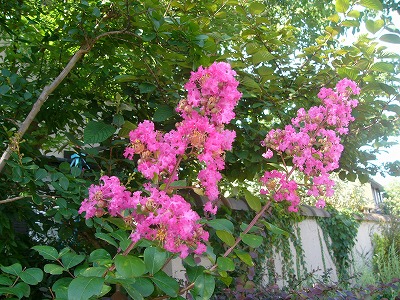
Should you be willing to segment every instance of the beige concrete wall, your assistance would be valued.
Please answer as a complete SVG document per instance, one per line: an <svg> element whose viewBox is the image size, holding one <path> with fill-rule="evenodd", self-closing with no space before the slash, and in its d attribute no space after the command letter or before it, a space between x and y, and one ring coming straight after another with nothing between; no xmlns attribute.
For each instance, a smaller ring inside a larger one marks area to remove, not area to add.
<svg viewBox="0 0 400 300"><path fill-rule="evenodd" d="M301 275L304 272L312 272L317 276L322 276L326 270L331 269L330 278L333 282L337 280L336 268L330 255L323 236L322 230L319 226L316 220L316 214L319 217L330 217L324 212L314 212L306 219L296 225L300 227L300 234L305 262L306 270L301 270ZM370 267L370 263L373 253L373 249L372 238L374 233L379 233L379 223L386 220L383 216L369 214L365 216L361 222L356 239L356 244L353 249L354 266L351 272L361 272ZM174 258L166 268L165 271L177 278L186 281L185 274L181 261ZM282 259L279 253L279 249L276 249L274 258L275 268L277 275L277 282L280 287L286 284L282 279ZM296 253L294 247L291 245L294 261ZM203 265L210 265L207 259L203 259ZM267 274L264 278L264 283L267 284Z"/></svg>

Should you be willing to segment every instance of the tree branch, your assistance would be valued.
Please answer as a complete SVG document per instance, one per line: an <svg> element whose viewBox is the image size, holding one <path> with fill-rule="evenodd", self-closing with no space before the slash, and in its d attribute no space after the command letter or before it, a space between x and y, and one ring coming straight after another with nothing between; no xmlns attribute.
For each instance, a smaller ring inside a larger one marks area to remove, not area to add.
<svg viewBox="0 0 400 300"><path fill-rule="evenodd" d="M82 45L80 49L76 52L65 67L57 77L53 81L50 85L45 86L42 92L34 104L30 112L24 121L20 126L19 130L14 135L15 139L15 143L18 143L26 132L32 122L39 112L44 103L50 95L60 84L71 71L75 66L78 61L87 53L91 50L95 43L100 39L111 35L126 34L133 35L137 38L137 35L124 29L125 30L107 32L99 35L93 39L88 41L85 45ZM1 173L7 161L11 155L13 151L13 143L10 143L7 148L2 155L0 159L0 173Z"/></svg>
<svg viewBox="0 0 400 300"><path fill-rule="evenodd" d="M0 204L3 204L12 202L22 199L32 197L31 195L26 195L28 196L21 196L10 198L4 200L0 200Z"/></svg>

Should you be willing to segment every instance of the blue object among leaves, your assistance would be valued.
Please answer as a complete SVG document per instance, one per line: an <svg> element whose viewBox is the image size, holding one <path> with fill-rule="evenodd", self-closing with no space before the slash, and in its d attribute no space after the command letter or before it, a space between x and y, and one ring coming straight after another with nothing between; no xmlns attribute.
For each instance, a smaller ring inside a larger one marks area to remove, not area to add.
<svg viewBox="0 0 400 300"><path fill-rule="evenodd" d="M88 169L90 169L89 165L86 162L84 158L87 155L83 153L78 154L76 153L72 155L71 156L72 162L71 160L70 166L73 167L75 166L81 169L82 170L84 166L85 167Z"/></svg>

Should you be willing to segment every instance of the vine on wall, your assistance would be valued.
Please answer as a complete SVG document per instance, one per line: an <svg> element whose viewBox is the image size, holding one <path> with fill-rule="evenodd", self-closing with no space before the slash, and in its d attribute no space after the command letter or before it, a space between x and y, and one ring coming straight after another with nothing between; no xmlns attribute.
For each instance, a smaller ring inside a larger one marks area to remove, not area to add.
<svg viewBox="0 0 400 300"><path fill-rule="evenodd" d="M354 214L346 211L339 211L332 207L328 206L326 209L331 215L331 217L321 218L317 218L317 221L322 230L325 242L336 267L339 280L345 282L346 282L350 275L349 271L353 261L352 254L352 250L356 242L356 237L360 223L355 219Z"/></svg>

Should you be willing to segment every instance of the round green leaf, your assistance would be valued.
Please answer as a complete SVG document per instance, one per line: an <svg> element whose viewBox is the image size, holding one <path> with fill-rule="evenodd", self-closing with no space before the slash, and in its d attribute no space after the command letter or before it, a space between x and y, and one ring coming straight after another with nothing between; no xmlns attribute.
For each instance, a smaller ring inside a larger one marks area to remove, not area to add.
<svg viewBox="0 0 400 300"><path fill-rule="evenodd" d="M98 277L79 277L72 280L68 288L68 300L86 300L93 296L101 293L104 281L104 278Z"/></svg>
<svg viewBox="0 0 400 300"><path fill-rule="evenodd" d="M257 2L252 2L249 7L249 10L252 15L257 15L262 13L266 8L264 4Z"/></svg>
<svg viewBox="0 0 400 300"><path fill-rule="evenodd" d="M72 268L82 262L85 258L85 256L83 255L79 255L75 253L71 252L69 252L62 256L62 261L65 268L66 269Z"/></svg>
<svg viewBox="0 0 400 300"><path fill-rule="evenodd" d="M216 230L223 230L228 232L233 233L234 229L234 226L232 222L226 219L215 219L207 222L207 226L208 225Z"/></svg>
<svg viewBox="0 0 400 300"><path fill-rule="evenodd" d="M52 289L53 291L56 295L57 299L67 299L68 297L68 288L73 278L65 277L58 280L53 284Z"/></svg>
<svg viewBox="0 0 400 300"><path fill-rule="evenodd" d="M167 252L155 247L150 247L145 249L144 254L144 262L147 270L150 274L154 274L161 270L168 258L168 256Z"/></svg>
<svg viewBox="0 0 400 300"><path fill-rule="evenodd" d="M62 266L54 264L46 264L44 267L44 271L47 273L54 275L58 275L63 273L64 269Z"/></svg>
<svg viewBox="0 0 400 300"><path fill-rule="evenodd" d="M196 299L210 299L214 292L215 286L215 279L213 275L203 273L196 279L194 288L194 292L197 296Z"/></svg>
<svg viewBox="0 0 400 300"><path fill-rule="evenodd" d="M111 259L111 255L104 249L97 249L93 251L92 251L89 257L88 261L92 263L96 263L100 264L105 261L110 261Z"/></svg>
<svg viewBox="0 0 400 300"><path fill-rule="evenodd" d="M14 283L13 282L9 277L5 276L0 276L0 285L10 286Z"/></svg>
<svg viewBox="0 0 400 300"><path fill-rule="evenodd" d="M142 294L135 288L132 286L128 284L122 284L122 285L130 297L135 300L142 300L144 299Z"/></svg>
<svg viewBox="0 0 400 300"><path fill-rule="evenodd" d="M394 65L390 63L386 62L377 62L371 66L371 70L372 70L380 72L394 73L395 69L394 70Z"/></svg>
<svg viewBox="0 0 400 300"><path fill-rule="evenodd" d="M18 288L14 287L0 287L0 295L6 295L8 294L17 296L20 300L24 295L24 291Z"/></svg>
<svg viewBox="0 0 400 300"><path fill-rule="evenodd" d="M116 269L119 275L125 278L138 277L146 273L146 267L143 261L139 258L131 255L126 255L126 256L119 254L121 255L117 255L115 259L115 263Z"/></svg>
<svg viewBox="0 0 400 300"><path fill-rule="evenodd" d="M151 279L157 287L161 289L165 294L171 297L176 297L178 296L179 286L178 282L173 278L169 276L164 272L160 271L155 274L154 275Z"/></svg>
<svg viewBox="0 0 400 300"><path fill-rule="evenodd" d="M131 285L140 292L140 294L146 297L150 296L154 291L154 286L150 279L142 277L138 277L140 278L136 278L135 282Z"/></svg>
<svg viewBox="0 0 400 300"><path fill-rule="evenodd" d="M230 246L233 246L235 242L235 239L231 233L224 230L217 230L216 233L217 236L225 243Z"/></svg>
<svg viewBox="0 0 400 300"><path fill-rule="evenodd" d="M31 285L35 285L42 281L43 277L43 272L41 269L37 268L31 268L27 269L20 274L20 278L26 283Z"/></svg>
<svg viewBox="0 0 400 300"><path fill-rule="evenodd" d="M10 266L1 266L0 268L3 272L17 276L19 276L20 275L22 271L22 267L21 264L17 263L14 264Z"/></svg>
<svg viewBox="0 0 400 300"><path fill-rule="evenodd" d="M39 181L47 177L47 171L45 169L39 168L35 173L35 181Z"/></svg>
<svg viewBox="0 0 400 300"><path fill-rule="evenodd" d="M388 43L400 44L400 36L396 34L385 34L381 36L380 39L381 40Z"/></svg>
<svg viewBox="0 0 400 300"><path fill-rule="evenodd" d="M235 269L235 265L232 259L227 257L218 257L217 261L218 269L221 271L234 271Z"/></svg>
<svg viewBox="0 0 400 300"><path fill-rule="evenodd" d="M339 13L344 13L348 10L349 6L350 5L349 0L336 0L335 5L335 10Z"/></svg>
<svg viewBox="0 0 400 300"><path fill-rule="evenodd" d="M99 143L104 141L113 135L116 130L114 126L105 123L100 121L99 122L91 121L86 125L86 126L84 130L84 142L87 144Z"/></svg>
<svg viewBox="0 0 400 300"><path fill-rule="evenodd" d="M166 120L175 115L174 109L167 105L160 105L155 112L153 117L153 121L156 122L162 122Z"/></svg>
<svg viewBox="0 0 400 300"><path fill-rule="evenodd" d="M254 266L254 264L251 257L249 253L241 250L234 250L235 254L239 257L239 259L245 263L249 266Z"/></svg>
<svg viewBox="0 0 400 300"><path fill-rule="evenodd" d="M261 205L260 198L254 195L250 192L247 190L244 191L246 201L250 208L257 212L259 212L261 209Z"/></svg>
<svg viewBox="0 0 400 300"><path fill-rule="evenodd" d="M39 252L39 254L45 258L46 259L53 260L57 260L58 258L58 253L56 249L50 246L35 246L31 248Z"/></svg>
<svg viewBox="0 0 400 300"><path fill-rule="evenodd" d="M83 269L79 274L80 276L89 277L102 277L105 272L106 272L108 268L106 267L88 267L90 268Z"/></svg>
<svg viewBox="0 0 400 300"><path fill-rule="evenodd" d="M384 21L381 19L375 21L371 20L367 20L365 24L367 30L374 34L380 30L384 25Z"/></svg>
<svg viewBox="0 0 400 300"><path fill-rule="evenodd" d="M149 93L153 92L156 88L157 87L153 84L149 83L142 83L139 85L139 89L140 93ZM155 38L155 35L154 36Z"/></svg>
<svg viewBox="0 0 400 300"><path fill-rule="evenodd" d="M262 244L263 240L262 236L251 234L241 234L242 241L249 246L253 248L257 248L258 247Z"/></svg>
<svg viewBox="0 0 400 300"><path fill-rule="evenodd" d="M383 10L383 6L380 0L360 0L359 4L364 7L375 10Z"/></svg>
<svg viewBox="0 0 400 300"><path fill-rule="evenodd" d="M17 290L22 293L24 297L29 297L30 293L30 287L27 283L23 282L19 282L14 286L14 290Z"/></svg>

